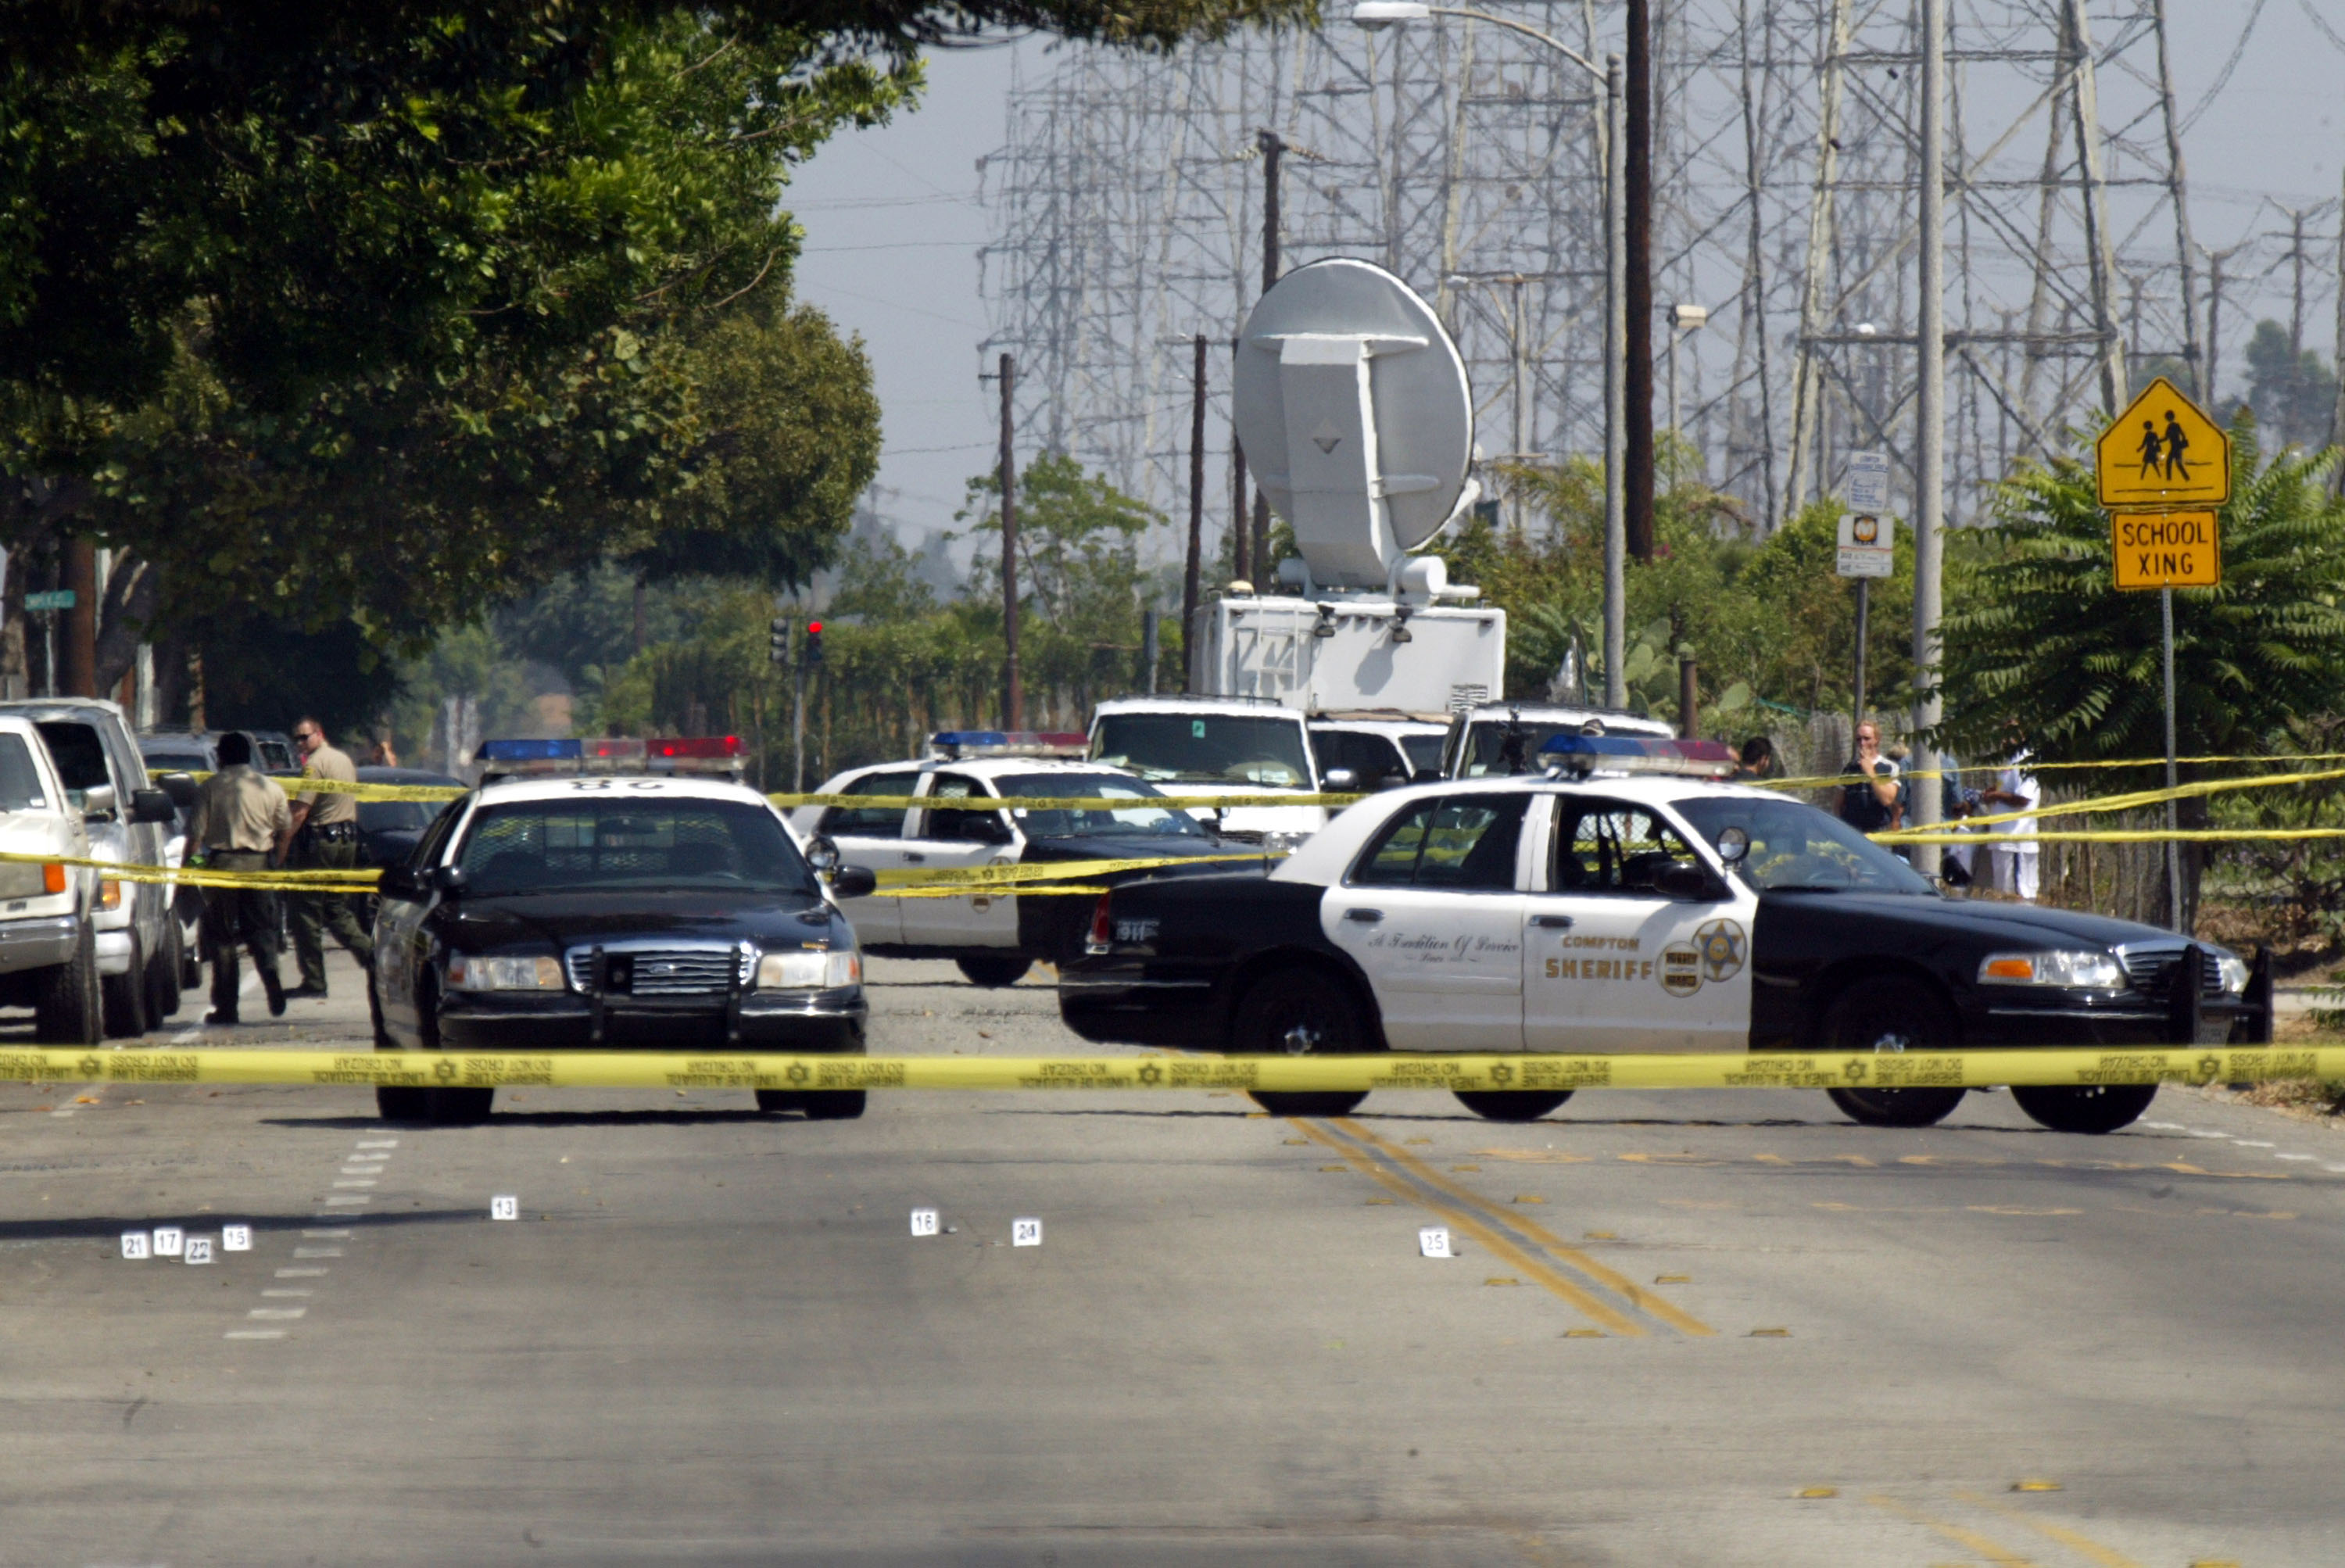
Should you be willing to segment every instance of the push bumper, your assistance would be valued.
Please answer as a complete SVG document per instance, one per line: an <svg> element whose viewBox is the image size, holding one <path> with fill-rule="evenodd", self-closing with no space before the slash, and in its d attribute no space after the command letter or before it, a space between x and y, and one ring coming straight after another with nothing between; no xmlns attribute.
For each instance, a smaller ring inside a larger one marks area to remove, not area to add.
<svg viewBox="0 0 2345 1568"><path fill-rule="evenodd" d="M437 1012L443 1048L478 1051L587 1049L724 1049L823 1054L860 1054L865 1050L868 1008L860 988L796 993L741 993L736 1006L725 997L635 1000L609 994L595 1000L570 994L461 993L446 997Z"/></svg>

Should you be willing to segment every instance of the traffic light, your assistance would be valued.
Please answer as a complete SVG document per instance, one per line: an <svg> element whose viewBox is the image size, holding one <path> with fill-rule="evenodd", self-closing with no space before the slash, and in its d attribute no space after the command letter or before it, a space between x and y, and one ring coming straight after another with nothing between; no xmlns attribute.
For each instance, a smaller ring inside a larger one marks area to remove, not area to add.
<svg viewBox="0 0 2345 1568"><path fill-rule="evenodd" d="M769 635L770 661L776 666L786 667L789 662L793 621L787 617L777 617L770 623Z"/></svg>
<svg viewBox="0 0 2345 1568"><path fill-rule="evenodd" d="M809 668L819 667L825 662L822 641L823 623L810 620L807 625L804 644L803 663Z"/></svg>

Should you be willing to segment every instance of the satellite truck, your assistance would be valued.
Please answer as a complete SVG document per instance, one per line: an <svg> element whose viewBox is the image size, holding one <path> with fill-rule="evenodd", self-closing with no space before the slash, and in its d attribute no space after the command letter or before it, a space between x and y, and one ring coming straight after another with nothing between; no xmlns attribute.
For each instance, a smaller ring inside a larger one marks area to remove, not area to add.
<svg viewBox="0 0 2345 1568"><path fill-rule="evenodd" d="M1408 759L1407 743L1446 735L1453 716L1484 706L1503 692L1508 624L1503 610L1477 606L1479 588L1449 585L1444 560L1420 552L1470 509L1480 488L1467 473L1473 449L1472 402L1463 360L1432 309L1397 277L1365 261L1336 258L1295 269L1265 293L1244 323L1233 382L1237 436L1272 510L1290 524L1299 554L1278 564L1273 592L1241 580L1199 608L1188 633L1188 694L1106 700L1094 710L1091 758L1135 771L1172 795L1306 796L1406 782L1426 770ZM1283 851L1325 823L1328 808L1300 804L1191 808L1226 836ZM1390 770L1374 778L1336 759L1374 755L1369 740L1398 754Z"/></svg>

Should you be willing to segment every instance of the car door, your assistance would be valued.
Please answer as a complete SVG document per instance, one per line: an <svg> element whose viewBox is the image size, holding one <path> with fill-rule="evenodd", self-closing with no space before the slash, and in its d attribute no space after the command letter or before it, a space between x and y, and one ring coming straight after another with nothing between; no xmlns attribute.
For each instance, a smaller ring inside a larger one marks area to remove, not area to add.
<svg viewBox="0 0 2345 1568"><path fill-rule="evenodd" d="M1024 842L1003 811L922 809L917 813L905 845L907 863L942 871L1018 864ZM1018 942L1016 896L1010 892L986 892L899 900L907 943L946 947L1016 949ZM996 791L971 775L939 771L932 776L925 799L992 798Z"/></svg>
<svg viewBox="0 0 2345 1568"><path fill-rule="evenodd" d="M423 834L401 870L403 874L380 891L374 932L374 979L377 1000L391 1033L404 1044L420 1044L420 1021L415 1004L417 974L425 959L422 924L437 895L427 881L432 869L442 862L452 834L466 811L466 800L452 800Z"/></svg>
<svg viewBox="0 0 2345 1568"><path fill-rule="evenodd" d="M1598 796L1560 792L1545 798L1524 916L1524 1033L1528 1050L1548 1052L1740 1052L1748 1048L1751 987L1750 944L1757 899L1737 881L1722 877L1721 898L1685 901L1664 895L1653 886L1656 871L1671 861L1692 861L1718 871L1682 830L1654 806Z"/></svg>
<svg viewBox="0 0 2345 1568"><path fill-rule="evenodd" d="M904 832L909 812L904 806L834 806L822 812L816 831L831 839L838 848L843 863L865 866L876 871L900 870L906 863ZM889 897L867 897L841 902L861 944L890 944L902 942L901 907L910 901ZM918 769L903 769L864 773L836 792L852 796L908 797L917 793L922 778Z"/></svg>
<svg viewBox="0 0 2345 1568"><path fill-rule="evenodd" d="M1485 790L1420 799L1401 807L1371 839L1343 882L1322 901L1322 925L1329 940L1358 962L1376 993L1387 1041L1395 1050L1514 1051L1522 1046L1523 830L1529 792Z"/></svg>

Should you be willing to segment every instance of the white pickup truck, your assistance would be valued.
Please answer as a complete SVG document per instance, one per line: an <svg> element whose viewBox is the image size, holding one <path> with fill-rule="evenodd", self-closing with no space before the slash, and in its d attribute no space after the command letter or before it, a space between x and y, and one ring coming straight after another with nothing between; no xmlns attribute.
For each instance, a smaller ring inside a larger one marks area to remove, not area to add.
<svg viewBox="0 0 2345 1568"><path fill-rule="evenodd" d="M101 1037L104 1017L93 907L98 886L94 870L68 862L89 857L91 845L84 810L71 800L40 731L29 718L0 713L0 851L13 858L0 860L0 1004L35 1009L36 1039L45 1044L95 1044Z"/></svg>

